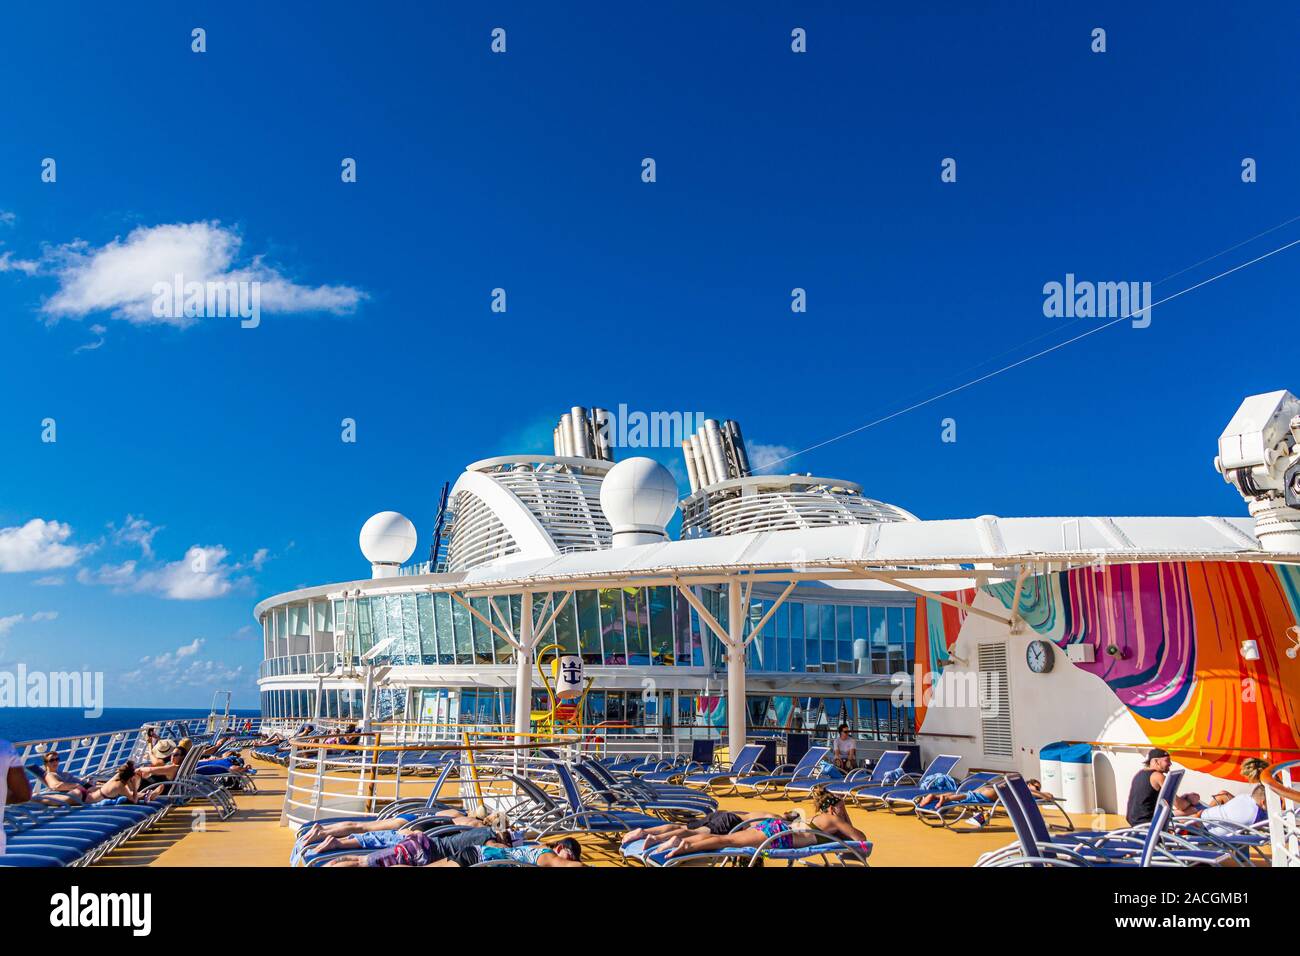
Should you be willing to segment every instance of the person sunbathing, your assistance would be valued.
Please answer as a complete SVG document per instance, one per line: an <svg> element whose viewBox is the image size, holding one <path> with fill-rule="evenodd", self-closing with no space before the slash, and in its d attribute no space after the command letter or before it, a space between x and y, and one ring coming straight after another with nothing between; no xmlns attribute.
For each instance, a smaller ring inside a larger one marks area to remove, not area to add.
<svg viewBox="0 0 1300 956"><path fill-rule="evenodd" d="M689 821L631 830L624 835L621 845L644 839L643 852L653 846L690 835L723 835L733 832L741 823L768 818L772 815L766 811L736 812L722 810L710 813ZM812 828L846 840L866 841L865 834L852 825L842 799L819 786L811 791L817 814L808 822ZM790 818L801 817L801 811L791 811Z"/></svg>
<svg viewBox="0 0 1300 956"><path fill-rule="evenodd" d="M816 813L810 820L810 827L844 840L863 842L867 840L866 834L854 826L849 816L846 804L841 796L830 792L822 785L816 785L810 793Z"/></svg>
<svg viewBox="0 0 1300 956"><path fill-rule="evenodd" d="M381 849L395 845L411 833L429 829L427 822L423 825L414 825L412 821L399 816L384 819L340 821L331 823L315 823L305 831L299 843L300 848L315 847L318 853L352 849ZM441 826L487 827L507 828L504 815L483 812L477 808L468 816L457 809L443 810L431 816ZM423 820L430 821L430 816L423 816Z"/></svg>
<svg viewBox="0 0 1300 956"><path fill-rule="evenodd" d="M669 858L727 848L759 847L770 840L767 849L788 849L807 847L822 841L822 837L814 829L846 842L865 842L865 835L850 824L844 823L835 812L820 812L810 823L802 810L796 809L778 817L769 816L753 819L742 829L724 835L690 834L667 842L665 856Z"/></svg>
<svg viewBox="0 0 1300 956"><path fill-rule="evenodd" d="M966 804L991 807L997 803L996 791L992 785L985 785L958 792L932 793L922 796L917 802L917 807L939 810L950 804ZM967 826L974 828L981 828L987 824L990 815L980 810L964 821ZM1031 778L1025 781L1035 799L1043 797L1040 780Z"/></svg>
<svg viewBox="0 0 1300 956"><path fill-rule="evenodd" d="M85 802L91 783L59 769L60 758L57 752L51 751L45 754L43 758L44 771L43 776L43 781L48 790L56 794L63 794L74 801Z"/></svg>
<svg viewBox="0 0 1300 956"><path fill-rule="evenodd" d="M629 830L623 836L621 845L626 846L635 841L644 840L643 850L675 838L684 837L692 833L720 835L730 832L744 821L770 815L763 812L754 812L738 813L721 809L687 821L675 823L666 823L658 826Z"/></svg>
<svg viewBox="0 0 1300 956"><path fill-rule="evenodd" d="M581 866L581 846L572 838L566 838L551 846L518 843L516 834L495 830L489 827L480 827L440 837L436 831L414 832L395 845L369 854L348 854L326 861L325 866L367 867L448 866L472 866L480 862L504 859L541 866Z"/></svg>
<svg viewBox="0 0 1300 956"><path fill-rule="evenodd" d="M88 804L121 797L132 803L136 803L138 799L139 781L134 763L128 760L109 780L90 791L85 799Z"/></svg>

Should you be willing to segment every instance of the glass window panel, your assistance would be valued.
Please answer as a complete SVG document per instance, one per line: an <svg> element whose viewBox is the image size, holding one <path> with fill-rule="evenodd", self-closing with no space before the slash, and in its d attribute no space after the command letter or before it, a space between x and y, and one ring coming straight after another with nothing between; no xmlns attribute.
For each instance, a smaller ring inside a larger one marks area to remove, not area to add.
<svg viewBox="0 0 1300 956"><path fill-rule="evenodd" d="M555 640L559 643L566 654L577 654L579 649L574 598L562 592L556 592L555 597L556 603L563 602L555 623Z"/></svg>
<svg viewBox="0 0 1300 956"><path fill-rule="evenodd" d="M650 662L648 607L644 590L640 588L624 588L624 597L628 664L635 666L648 666Z"/></svg>
<svg viewBox="0 0 1300 956"><path fill-rule="evenodd" d="M906 668L910 671L915 659L915 637L916 617L915 606L906 606L904 610L904 653Z"/></svg>
<svg viewBox="0 0 1300 956"><path fill-rule="evenodd" d="M679 589L674 587L669 589L673 605L673 615L676 640L675 663L679 666L686 666L692 663L691 614L689 605Z"/></svg>
<svg viewBox="0 0 1300 956"><path fill-rule="evenodd" d="M904 637L904 624L903 607L889 607L888 612L888 642L891 653L897 648L901 654Z"/></svg>
<svg viewBox="0 0 1300 956"><path fill-rule="evenodd" d="M588 724L597 725L606 720L606 693L599 691L592 691L587 695L585 705L585 719ZM595 594L592 599L595 600Z"/></svg>
<svg viewBox="0 0 1300 956"><path fill-rule="evenodd" d="M873 648L884 648L887 644L885 607L870 607L869 612L869 623L871 634L871 643Z"/></svg>
<svg viewBox="0 0 1300 956"><path fill-rule="evenodd" d="M464 611L472 629L474 656L474 664L494 664L494 656L491 631L484 623L479 616L488 611L485 598L471 598L470 603L477 615Z"/></svg>
<svg viewBox="0 0 1300 956"><path fill-rule="evenodd" d="M674 661L674 643L672 627L672 606L670 588L661 586L647 589L650 648L652 663L660 665L672 665Z"/></svg>
<svg viewBox="0 0 1300 956"><path fill-rule="evenodd" d="M612 722L620 722L625 721L626 717L625 710L625 695L621 692L607 692L606 697L606 720Z"/></svg>
<svg viewBox="0 0 1300 956"><path fill-rule="evenodd" d="M705 653L702 632L702 623L697 613L692 608L690 612L691 642L691 666L700 667L705 666Z"/></svg>
<svg viewBox="0 0 1300 956"><path fill-rule="evenodd" d="M437 645L438 663L446 665L455 663L455 646L450 597L446 593L433 594L435 628L437 639Z"/></svg>
<svg viewBox="0 0 1300 956"><path fill-rule="evenodd" d="M471 624L471 617L468 612L459 602L449 601L454 633L456 664L474 664L474 657L473 634Z"/></svg>
<svg viewBox="0 0 1300 956"><path fill-rule="evenodd" d="M404 650L404 662L409 665L421 663L420 631L416 595L413 593L401 595L401 613Z"/></svg>
<svg viewBox="0 0 1300 956"><path fill-rule="evenodd" d="M551 594L546 593L535 593L533 601L534 607L533 613L534 627L543 627L554 612L554 605ZM544 627L544 632L536 635L536 647L540 648L554 642L555 628L553 623L548 627Z"/></svg>
<svg viewBox="0 0 1300 956"><path fill-rule="evenodd" d="M612 588L599 590L600 617L604 661L605 665L621 665L626 663L626 650L624 629L623 594L621 589Z"/></svg>
<svg viewBox="0 0 1300 956"><path fill-rule="evenodd" d="M576 592L575 599L577 603L577 618L579 651L585 664L598 665L602 664L599 604L597 592L590 590Z"/></svg>
<svg viewBox="0 0 1300 956"><path fill-rule="evenodd" d="M801 639L796 639L792 638L790 644L791 671L796 672L802 672L806 669L805 656L805 642Z"/></svg>
<svg viewBox="0 0 1300 956"><path fill-rule="evenodd" d="M438 663L436 636L433 618L433 596L429 594L419 594L417 598L417 610L420 647L420 663L425 664L434 664Z"/></svg>
<svg viewBox="0 0 1300 956"><path fill-rule="evenodd" d="M356 599L357 629L357 635L356 654L359 656L369 651L375 642L374 631L372 624L372 610L369 598Z"/></svg>

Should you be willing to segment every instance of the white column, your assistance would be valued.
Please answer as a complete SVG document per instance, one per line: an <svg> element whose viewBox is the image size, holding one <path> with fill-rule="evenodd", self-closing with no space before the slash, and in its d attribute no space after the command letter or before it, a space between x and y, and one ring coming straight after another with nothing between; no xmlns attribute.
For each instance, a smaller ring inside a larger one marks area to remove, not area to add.
<svg viewBox="0 0 1300 956"><path fill-rule="evenodd" d="M531 700L533 651L534 647L533 596L532 592L526 591L521 596L521 619L518 626L517 637L522 648L516 652L517 660L515 691L515 730L517 743L525 743L531 727Z"/></svg>
<svg viewBox="0 0 1300 956"><path fill-rule="evenodd" d="M369 733L373 716L374 674L374 664L368 662L364 665L365 669L365 677L362 708L362 723L360 729L362 733ZM372 743L368 738L362 743Z"/></svg>
<svg viewBox="0 0 1300 956"><path fill-rule="evenodd" d="M728 688L727 703L729 759L734 761L745 744L746 736L746 688L745 651L743 642L744 620L741 603L741 583L734 578L728 585L728 620L727 665Z"/></svg>

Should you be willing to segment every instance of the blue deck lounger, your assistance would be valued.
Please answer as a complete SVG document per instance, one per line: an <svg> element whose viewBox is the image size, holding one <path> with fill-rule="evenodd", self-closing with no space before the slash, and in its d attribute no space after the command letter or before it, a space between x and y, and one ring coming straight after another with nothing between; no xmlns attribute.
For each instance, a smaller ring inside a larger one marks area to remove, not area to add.
<svg viewBox="0 0 1300 956"><path fill-rule="evenodd" d="M733 779L733 789L738 792L743 788L751 791L760 796L765 796L776 790L783 790L791 781L813 776L816 768L829 753L829 747L813 747L806 752L797 765L777 768L772 774L756 775Z"/></svg>

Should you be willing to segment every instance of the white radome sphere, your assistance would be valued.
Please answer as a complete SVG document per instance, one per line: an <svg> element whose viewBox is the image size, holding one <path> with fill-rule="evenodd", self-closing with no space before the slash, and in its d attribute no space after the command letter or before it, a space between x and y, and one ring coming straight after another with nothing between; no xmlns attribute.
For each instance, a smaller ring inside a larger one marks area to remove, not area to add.
<svg viewBox="0 0 1300 956"><path fill-rule="evenodd" d="M367 560L374 564L401 564L410 558L414 551L418 540L416 530L411 521L401 514L393 511L385 511L374 515L365 522L359 536L360 549Z"/></svg>
<svg viewBox="0 0 1300 956"><path fill-rule="evenodd" d="M678 501L678 489L675 479L665 467L652 459L644 457L634 457L617 463L605 476L601 483L600 496L601 508L611 525L614 533L638 531L658 532L661 536L676 510Z"/></svg>

